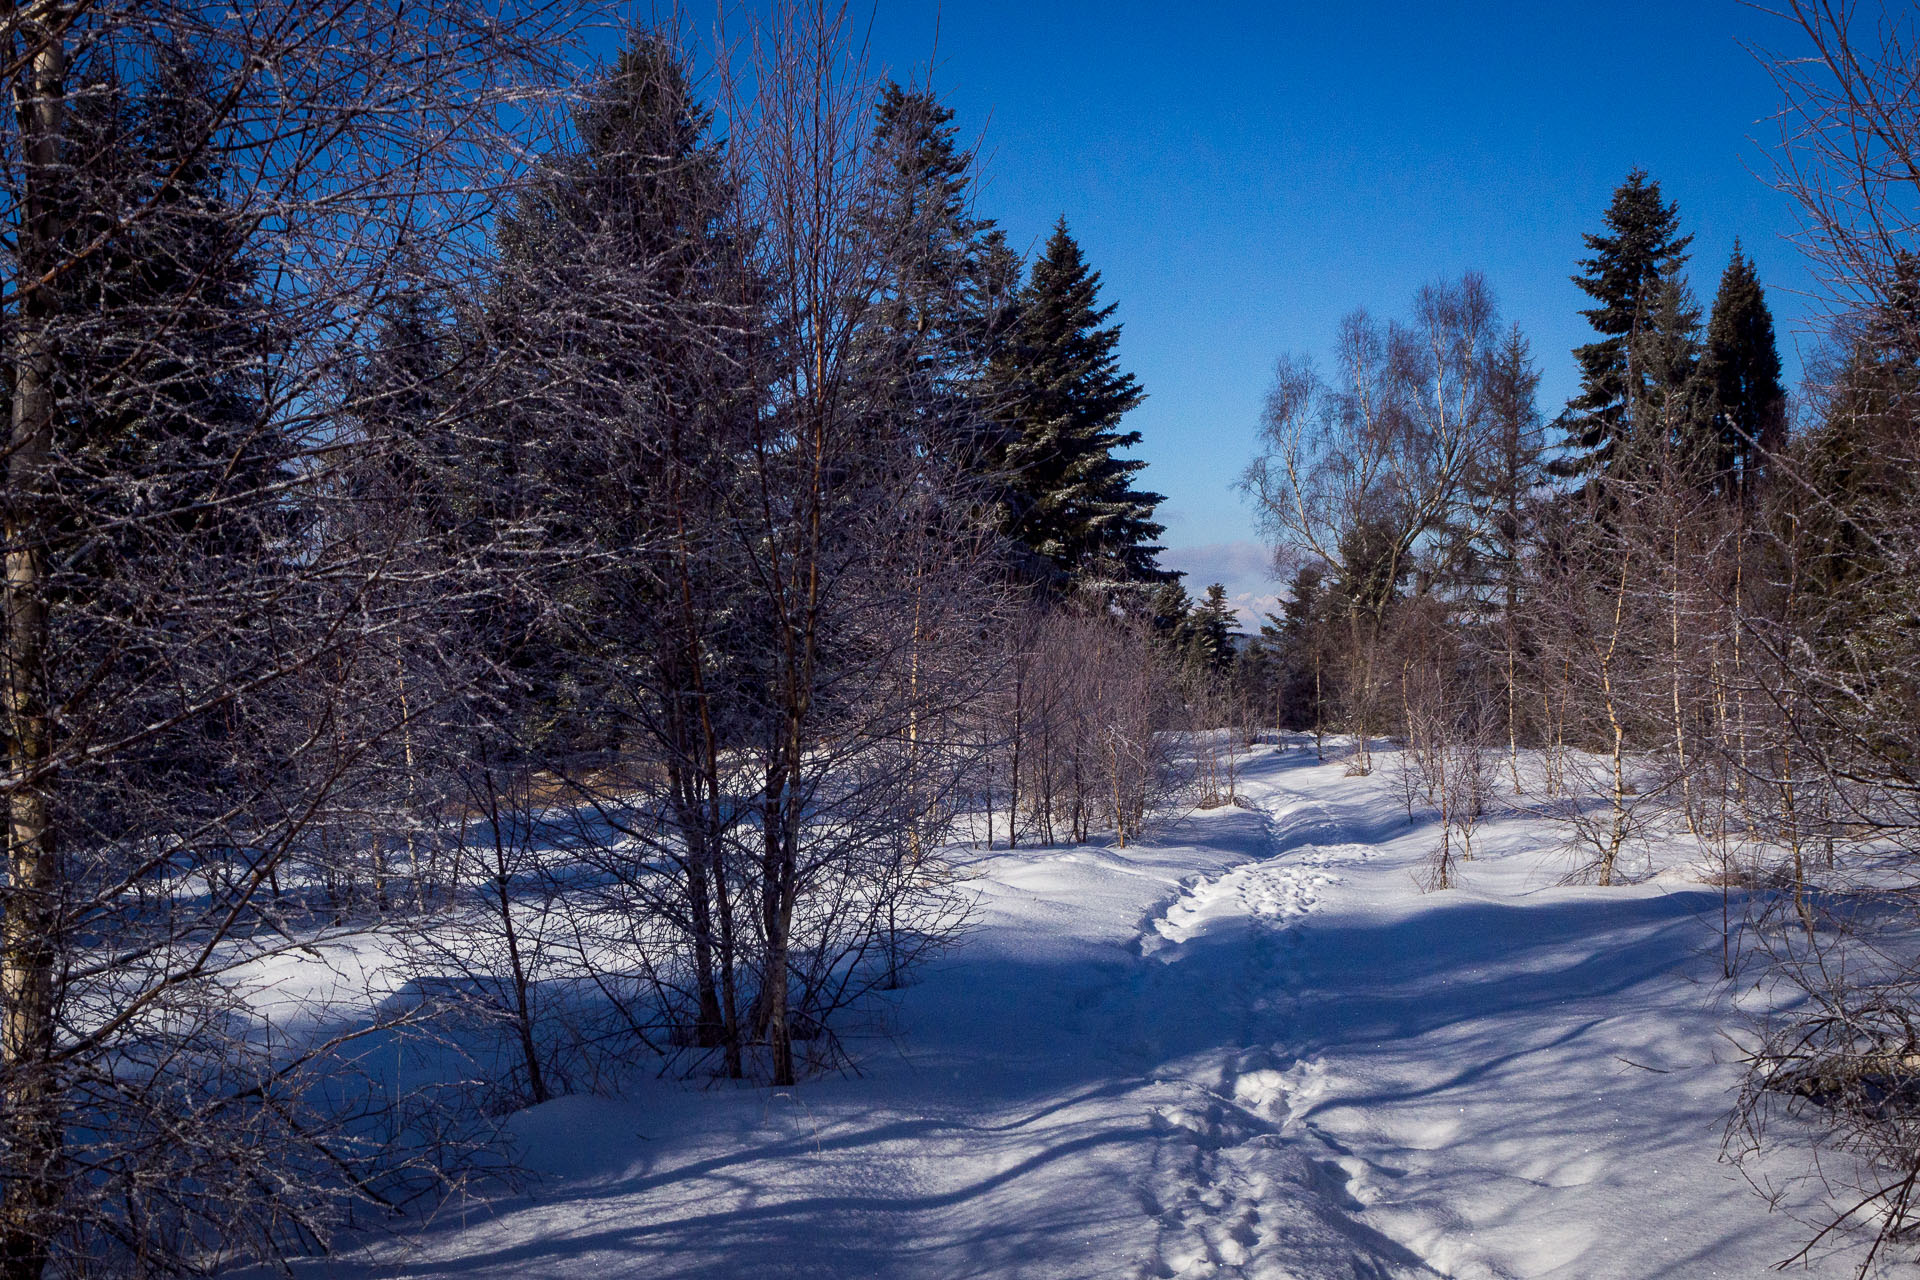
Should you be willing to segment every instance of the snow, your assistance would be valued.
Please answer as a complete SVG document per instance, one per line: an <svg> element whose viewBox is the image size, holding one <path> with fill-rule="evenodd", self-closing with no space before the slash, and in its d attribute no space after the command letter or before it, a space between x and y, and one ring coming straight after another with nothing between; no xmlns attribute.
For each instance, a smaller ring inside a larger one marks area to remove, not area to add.
<svg viewBox="0 0 1920 1280"><path fill-rule="evenodd" d="M1741 1021L1719 977L1721 891L1670 872L1622 889L1560 884L1574 857L1556 826L1525 814L1489 815L1454 891L1420 892L1433 825L1407 819L1389 754L1363 779L1297 745L1256 755L1241 780L1242 804L1164 821L1144 844L963 852L978 900L974 930L853 1036L857 1070L785 1090L656 1082L616 1100L568 1096L511 1117L509 1130L535 1180L528 1190L450 1214L408 1245L379 1241L302 1273L346 1277L1023 1277L1482 1278L1754 1277L1796 1251L1809 1229L1766 1203L1721 1156L1721 1130L1741 1073L1729 1038ZM1851 1276L1858 1253L1822 1254L1800 1275ZM1795 1174L1791 1150L1773 1157L1772 1175Z"/></svg>

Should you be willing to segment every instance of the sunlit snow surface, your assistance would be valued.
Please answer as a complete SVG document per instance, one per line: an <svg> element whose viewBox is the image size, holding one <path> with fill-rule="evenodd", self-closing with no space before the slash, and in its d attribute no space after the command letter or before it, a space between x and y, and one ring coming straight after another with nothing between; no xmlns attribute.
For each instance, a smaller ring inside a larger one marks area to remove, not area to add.
<svg viewBox="0 0 1920 1280"><path fill-rule="evenodd" d="M974 931L852 1039L859 1071L783 1090L659 1083L619 1101L566 1097L512 1118L524 1161L541 1177L531 1192L448 1213L412 1246L384 1242L300 1273L354 1277L1027 1277L1483 1278L1756 1277L1797 1249L1808 1229L1762 1199L1721 1159L1721 1127L1740 1073L1723 1030L1742 1026L1719 983L1720 892L1673 873L1627 889L1559 885L1572 861L1559 827L1524 815L1489 816L1460 890L1420 893L1431 820L1408 821L1390 761L1359 779L1298 746L1260 749L1240 784L1245 803L1162 823L1146 844L964 853L979 897ZM1839 1253L1795 1274L1850 1276L1859 1255ZM1770 1171L1797 1172L1788 1153Z"/></svg>

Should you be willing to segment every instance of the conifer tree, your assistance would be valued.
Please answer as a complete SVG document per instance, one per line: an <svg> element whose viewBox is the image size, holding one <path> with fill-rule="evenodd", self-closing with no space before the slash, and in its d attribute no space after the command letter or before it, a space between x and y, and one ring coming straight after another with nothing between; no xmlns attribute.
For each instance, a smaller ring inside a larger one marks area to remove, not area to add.
<svg viewBox="0 0 1920 1280"><path fill-rule="evenodd" d="M721 150L679 51L665 34L641 27L575 115L576 145L546 158L496 231L499 261L487 325L509 351L501 389L507 421L482 428L469 447L494 473L488 501L496 525L542 528L547 562L566 565L550 577L545 633L513 639L544 723L534 727L555 746L597 747L609 726L586 727L585 702L609 694L589 672L620 651L650 643L634 623L646 610L674 608L675 562L667 530L728 471L720 462L740 413L750 298L730 217L732 193Z"/></svg>
<svg viewBox="0 0 1920 1280"><path fill-rule="evenodd" d="M1329 693L1329 675L1325 637L1331 626L1325 568L1311 562L1301 567L1292 578L1279 616L1270 615L1262 630L1263 639L1278 649L1284 674L1277 707L1282 727L1295 730L1316 729L1324 723Z"/></svg>
<svg viewBox="0 0 1920 1280"><path fill-rule="evenodd" d="M154 79L135 95L110 80L85 97L75 115L75 198L90 210L70 225L69 246L79 264L67 284L87 315L63 347L58 373L65 403L78 406L58 430L68 489L98 523L105 508L175 513L166 520L171 532L194 533L205 552L253 553L280 531L261 525L262 504L241 502L281 479L289 450L280 435L264 428L264 399L277 343L271 319L254 296L258 267L246 254L244 232L222 189L224 177L213 148L207 147L206 71L184 54L163 49ZM133 224L120 219L119 209L138 205L146 215Z"/></svg>
<svg viewBox="0 0 1920 1280"><path fill-rule="evenodd" d="M1545 441L1536 397L1540 376L1526 339L1516 324L1484 361L1482 379L1488 423L1488 448L1468 473L1468 499L1473 515L1470 545L1478 582L1498 612L1506 722L1512 771L1518 788L1518 688L1522 641L1520 615L1522 594L1529 577L1525 553L1535 536L1537 494L1545 487Z"/></svg>
<svg viewBox="0 0 1920 1280"><path fill-rule="evenodd" d="M1702 475L1713 450L1708 389L1698 376L1702 346L1699 308L1683 277L1671 271L1659 280L1648 319L1632 339L1633 364L1637 371L1630 408L1631 452L1637 464L1659 459L1689 479Z"/></svg>
<svg viewBox="0 0 1920 1280"><path fill-rule="evenodd" d="M1004 531L1030 552L1053 589L1084 587L1107 590L1123 585L1164 581L1167 573L1157 566L1155 540L1164 528L1151 517L1162 496L1133 489L1133 478L1145 461L1117 456L1117 451L1139 444L1139 432L1120 429L1121 418L1145 398L1134 377L1120 369L1116 352L1121 327L1108 323L1116 307L1099 303L1100 274L1090 268L1062 218L1015 302L1015 316L989 370L993 403L1014 435L999 461L1008 483Z"/></svg>
<svg viewBox="0 0 1920 1280"><path fill-rule="evenodd" d="M1583 273L1572 280L1597 303L1583 313L1600 338L1573 351L1581 371L1581 389L1560 419L1566 452L1554 468L1559 475L1584 478L1612 473L1631 444L1635 403L1645 399L1648 375L1637 359L1646 348L1644 330L1656 323L1662 289L1682 268L1692 236L1680 236L1678 207L1663 200L1658 183L1636 168L1615 192L1604 218L1606 232L1583 237L1592 256L1582 261Z"/></svg>
<svg viewBox="0 0 1920 1280"><path fill-rule="evenodd" d="M731 503L746 431L761 406L754 380L759 280L746 265L731 176L681 50L665 32L638 29L577 119L578 149L551 158L503 228L501 310L554 382L530 388L524 456L506 460L531 474L541 524L556 540L551 596L566 625L555 641L543 701L561 704L547 747L556 755L620 738L649 744L665 776L665 820L643 837L662 868L690 955L692 997L684 1014L695 1043L725 1050L726 1071L739 1075L744 1018L722 832L731 820L720 804L722 740L742 713L728 692L756 675L750 664L767 639L729 609L741 574Z"/></svg>
<svg viewBox="0 0 1920 1280"><path fill-rule="evenodd" d="M1849 349L1823 405L1820 423L1792 446L1794 468L1805 481L1779 497L1782 506L1793 513L1804 543L1801 590L1824 606L1828 621L1815 645L1837 652L1877 633L1908 629L1905 622L1888 627L1891 617L1911 617L1912 601L1903 584L1889 592L1886 585L1898 577L1890 549L1900 545L1889 529L1911 516L1919 481L1902 463L1920 403L1920 354L1912 338L1920 329L1920 260L1905 254L1896 264L1889 299L1863 317L1849 338Z"/></svg>
<svg viewBox="0 0 1920 1280"><path fill-rule="evenodd" d="M255 576L288 542L301 518L297 503L272 493L287 476L292 447L266 406L279 339L274 318L258 296L259 265L249 254L242 218L228 201L216 148L209 146L208 70L176 49L162 48L151 78L136 90L109 78L80 97L73 124L73 200L84 212L69 225L71 318L53 370L60 412L54 425L56 503L62 514L55 591L70 599L114 599L121 617L141 617L157 587L126 571L128 564L173 563L168 574L211 595L237 575ZM214 776L224 728L218 721L195 721L164 738L128 776L134 789L177 796ZM156 663L155 648L112 629L93 627L69 639L73 670L134 672ZM118 834L125 797L104 796L84 814L98 834ZM127 699L116 710L135 722L146 709Z"/></svg>
<svg viewBox="0 0 1920 1280"><path fill-rule="evenodd" d="M1192 664L1196 670L1211 676L1222 676L1232 665L1235 654L1233 645L1234 615L1223 584L1215 583L1208 587L1204 598L1193 610Z"/></svg>
<svg viewBox="0 0 1920 1280"><path fill-rule="evenodd" d="M958 141L953 113L931 89L887 81L875 106L873 149L877 181L862 210L863 234L870 240L878 278L859 318L858 349L866 382L873 390L876 430L910 435L915 448L952 461L971 482L969 494L986 514L1008 506L1002 463L1016 431L997 414L987 378L988 363L1011 321L1025 268L992 221L972 213L973 156Z"/></svg>
<svg viewBox="0 0 1920 1280"><path fill-rule="evenodd" d="M994 274L985 264L994 243L992 222L974 217L971 206L972 155L959 146L951 112L929 88L906 89L891 81L885 85L876 108L874 146L879 155L880 182L866 212L867 233L876 240L883 278L877 303L864 326L870 334L883 335L908 357L907 367L939 377L943 372L938 357L959 364L980 353L983 333L997 306L1006 302L982 277Z"/></svg>
<svg viewBox="0 0 1920 1280"><path fill-rule="evenodd" d="M1746 504L1752 501L1755 481L1764 468L1766 456L1782 446L1785 426L1784 391L1771 314L1751 259L1745 256L1736 240L1733 254L1722 276L1710 318L1699 370L1711 423L1707 472L1712 490Z"/></svg>
<svg viewBox="0 0 1920 1280"><path fill-rule="evenodd" d="M1545 481L1544 457L1546 446L1536 398L1540 377L1529 343L1516 324L1503 342L1485 358L1481 377L1488 424L1488 447L1476 457L1467 477L1467 501L1473 517L1470 535L1470 557L1481 582L1494 588L1504 597L1506 610L1513 610L1524 573L1520 558L1529 538L1528 522L1531 500Z"/></svg>
<svg viewBox="0 0 1920 1280"><path fill-rule="evenodd" d="M1151 595L1148 607L1148 619L1154 633L1170 655L1183 655L1191 645L1194 622L1192 600L1177 576L1161 584Z"/></svg>

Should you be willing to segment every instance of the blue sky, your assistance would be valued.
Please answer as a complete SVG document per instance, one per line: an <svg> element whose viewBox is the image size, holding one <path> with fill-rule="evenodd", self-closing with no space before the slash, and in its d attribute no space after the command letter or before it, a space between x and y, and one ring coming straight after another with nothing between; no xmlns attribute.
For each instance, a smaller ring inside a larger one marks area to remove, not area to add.
<svg viewBox="0 0 1920 1280"><path fill-rule="evenodd" d="M1419 284L1479 269L1536 347L1549 417L1575 386L1570 348L1588 338L1571 275L1614 187L1632 166L1649 169L1695 234L1693 288L1709 302L1736 235L1755 258L1770 293L1790 374L1797 374L1814 287L1791 241L1794 206L1765 183L1778 94L1745 43L1793 50L1787 24L1734 0L1467 3L1352 0L1336 4L1203 4L881 0L872 16L871 57L903 78L927 73L956 110L963 135L983 142L982 208L1030 252L1063 213L1098 269L1125 329L1120 354L1151 395L1128 423L1143 433L1144 486L1166 494L1167 563L1190 572L1190 590L1223 579L1241 604L1264 606L1274 594L1250 512L1232 486L1254 449L1260 406L1276 356L1285 351L1324 353L1340 316L1361 305L1383 317L1401 312Z"/></svg>

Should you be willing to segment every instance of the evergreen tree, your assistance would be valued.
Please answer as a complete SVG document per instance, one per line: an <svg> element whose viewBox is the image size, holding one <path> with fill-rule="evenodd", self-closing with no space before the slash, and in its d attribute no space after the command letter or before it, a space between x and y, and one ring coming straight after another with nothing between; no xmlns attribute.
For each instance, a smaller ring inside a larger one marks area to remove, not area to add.
<svg viewBox="0 0 1920 1280"><path fill-rule="evenodd" d="M1022 267L997 227L971 213L971 154L958 145L952 112L928 89L907 89L888 81L876 105L874 144L879 180L863 211L864 233L871 241L879 275L872 300L859 317L860 352L866 381L874 389L876 430L910 433L917 446L974 474L988 503L998 495L999 479L992 467L1011 436L995 419L982 385L988 359L1009 318Z"/></svg>
<svg viewBox="0 0 1920 1280"><path fill-rule="evenodd" d="M264 402L277 342L272 319L254 295L259 268L248 255L244 222L225 198L217 147L208 145L211 126L205 70L184 54L164 49L152 80L136 94L109 80L79 100L75 114L75 202L85 213L71 221L68 240L79 265L67 285L81 305L56 370L71 417L55 429L75 521L103 529L138 509L151 533L191 537L200 556L253 555L283 534L286 511L260 496L284 476L291 445L266 423ZM143 210L137 222L121 217L131 207Z"/></svg>
<svg viewBox="0 0 1920 1280"><path fill-rule="evenodd" d="M1407 557L1401 554L1395 533L1387 522L1378 518L1362 518L1346 528L1336 549L1339 559L1335 579L1328 590L1346 616L1381 624L1400 597L1401 585L1411 570Z"/></svg>
<svg viewBox="0 0 1920 1280"><path fill-rule="evenodd" d="M1711 424L1707 472L1712 490L1749 505L1766 456L1782 447L1785 428L1785 397L1771 314L1751 259L1745 257L1737 243L1722 277L1710 317L1699 371Z"/></svg>
<svg viewBox="0 0 1920 1280"><path fill-rule="evenodd" d="M1600 338L1573 351L1581 371L1581 389L1560 419L1566 452L1554 468L1562 476L1585 478L1612 473L1630 447L1636 403L1646 401L1648 373L1639 363L1649 325L1657 324L1662 290L1677 277L1692 237L1679 235L1678 206L1663 201L1658 184L1636 168L1616 190L1604 218L1606 233L1583 237L1592 256L1582 261L1583 274L1572 279L1597 305L1582 312Z"/></svg>
<svg viewBox="0 0 1920 1280"><path fill-rule="evenodd" d="M454 425L454 362L450 327L425 292L411 291L394 296L382 309L374 343L354 371L344 397L343 414L366 440L385 443L370 464L379 476L359 476L361 487L383 494L386 502L402 502L430 533L446 539L464 524L470 536L477 534L470 492L475 470Z"/></svg>
<svg viewBox="0 0 1920 1280"><path fill-rule="evenodd" d="M1528 520L1533 498L1545 483L1545 440L1536 397L1541 376L1525 337L1516 325L1505 340L1486 357L1481 376L1488 422L1488 447L1475 458L1467 476L1468 505L1472 514L1469 538L1474 580L1499 592L1509 613L1515 607L1524 571L1520 558L1529 538Z"/></svg>
<svg viewBox="0 0 1920 1280"><path fill-rule="evenodd" d="M1186 653L1191 646L1194 632L1193 603L1179 578L1175 576L1159 585L1150 596L1148 606L1148 620L1154 634L1169 655L1177 657Z"/></svg>
<svg viewBox="0 0 1920 1280"><path fill-rule="evenodd" d="M992 224L973 217L970 205L971 155L959 148L952 113L930 89L909 90L888 81L875 110L875 143L882 182L867 206L867 233L875 243L882 273L878 303L864 320L865 333L879 340L893 376L914 380L918 400L953 388L983 352L984 333L1005 298L981 277L992 273L987 261Z"/></svg>
<svg viewBox="0 0 1920 1280"><path fill-rule="evenodd" d="M1208 587L1205 597L1193 610L1193 634L1189 652L1194 669L1207 675L1217 677L1225 674L1233 664L1235 653L1233 638L1235 615L1228 601L1223 583L1215 583Z"/></svg>
<svg viewBox="0 0 1920 1280"><path fill-rule="evenodd" d="M750 406L752 284L732 220L733 193L719 142L677 47L655 31L640 29L576 113L574 146L545 158L499 226L497 281L488 303L490 331L508 346L506 385L493 392L509 409L468 444L477 464L492 471L482 501L497 530L539 529L544 561L556 565L536 635L500 637L526 678L528 711L551 718L525 728L556 746L600 747L615 728L607 714L584 715L589 704L620 703L617 670L645 665L650 617L676 614L676 524L731 474L726 452Z"/></svg>
<svg viewBox="0 0 1920 1280"><path fill-rule="evenodd" d="M1526 639L1522 632L1521 598L1531 576L1526 551L1536 544L1540 494L1546 488L1545 441L1536 399L1540 376L1525 338L1517 325L1485 359L1481 376L1488 419L1488 447L1468 472L1472 559L1484 610L1491 617L1500 640L1500 660L1510 752L1516 760L1519 737L1519 676Z"/></svg>
<svg viewBox="0 0 1920 1280"><path fill-rule="evenodd" d="M1009 484L1003 530L1032 554L1055 589L1164 582L1154 542L1164 528L1151 517L1162 496L1134 490L1132 481L1146 463L1117 456L1116 451L1139 444L1140 433L1120 429L1121 419L1145 397L1133 376L1120 370L1116 350L1121 328L1108 323L1116 307L1099 303L1099 274L1090 268L1062 218L1015 301L1015 316L990 368L992 404L1013 433L999 461Z"/></svg>
<svg viewBox="0 0 1920 1280"><path fill-rule="evenodd" d="M1876 758L1910 770L1914 759L1905 729L1920 721L1920 646L1914 620L1920 596L1920 528L1920 470L1913 465L1913 443L1920 435L1920 260L1902 253L1883 301L1851 325L1844 361L1834 373L1816 427L1783 446L1794 482L1764 489L1761 517L1772 535L1759 542L1771 572L1753 594L1788 618L1800 647L1798 657L1833 696L1822 713L1851 728Z"/></svg>
<svg viewBox="0 0 1920 1280"><path fill-rule="evenodd" d="M1675 468L1680 477L1690 480L1701 475L1712 452L1709 392L1698 376L1702 347L1699 309L1684 279L1671 271L1658 282L1648 320L1632 338L1633 364L1637 371L1630 410L1632 459L1642 468L1651 463Z"/></svg>
<svg viewBox="0 0 1920 1280"><path fill-rule="evenodd" d="M1823 643L1841 647L1884 627L1872 619L1911 618L1912 605L1903 588L1888 592L1887 584L1912 567L1894 564L1888 549L1900 545L1889 529L1911 517L1920 480L1901 464L1920 418L1920 354L1912 340L1920 328L1920 259L1902 254L1888 300L1856 326L1815 430L1793 443L1794 467L1805 483L1780 494L1779 505L1792 515L1802 541L1804 592L1824 602L1831 618Z"/></svg>
<svg viewBox="0 0 1920 1280"><path fill-rule="evenodd" d="M75 777L65 792L71 819L103 838L123 834L129 814L165 795L184 811L218 812L234 778L229 719L200 716L157 730L173 713L175 691L141 678L165 664L177 672L218 668L221 642L159 644L149 626L170 589L214 599L235 580L252 581L295 540L303 512L276 489L287 478L294 445L271 415L266 401L281 337L274 317L258 296L259 266L249 253L247 221L228 199L206 68L178 50L161 48L149 78L135 86L105 77L77 96L70 134L73 216L68 226L67 315L54 368L53 493L60 534L47 584L64 620L88 619L57 641L68 649L60 672L138 690L92 730L112 734L143 726L149 750L108 785Z"/></svg>
<svg viewBox="0 0 1920 1280"><path fill-rule="evenodd" d="M1263 628L1263 640L1277 648L1283 670L1277 712L1282 728L1298 731L1321 726L1332 691L1325 639L1330 623L1324 568L1317 564L1305 564L1294 574L1279 617L1270 616Z"/></svg>

